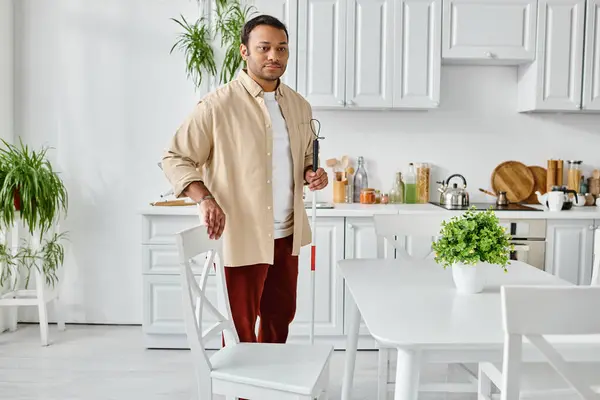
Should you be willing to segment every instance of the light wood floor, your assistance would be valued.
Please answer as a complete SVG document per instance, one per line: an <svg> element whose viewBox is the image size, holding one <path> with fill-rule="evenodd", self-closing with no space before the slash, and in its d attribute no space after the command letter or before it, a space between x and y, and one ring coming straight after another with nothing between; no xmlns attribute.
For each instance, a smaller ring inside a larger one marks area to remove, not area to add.
<svg viewBox="0 0 600 400"><path fill-rule="evenodd" d="M40 345L38 325L19 325L17 332L0 334L0 399L6 400L189 400L193 398L194 379L192 374L191 353L186 350L147 350L142 345L141 327L68 325L66 332L57 332L55 324L50 327L51 345L45 348ZM354 395L355 400L374 400L376 396L376 377L377 351L360 351L357 360ZM330 399L339 399L343 373L344 351L336 351L332 361ZM447 378L446 366L426 366L422 376L423 381L453 379L451 372ZM422 394L419 400L473 400L476 396L464 395Z"/></svg>

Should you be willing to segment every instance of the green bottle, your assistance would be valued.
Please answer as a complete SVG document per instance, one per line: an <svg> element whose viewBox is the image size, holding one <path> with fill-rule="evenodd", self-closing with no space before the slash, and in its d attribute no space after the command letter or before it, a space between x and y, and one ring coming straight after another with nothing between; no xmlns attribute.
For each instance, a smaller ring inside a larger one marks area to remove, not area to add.
<svg viewBox="0 0 600 400"><path fill-rule="evenodd" d="M405 177L405 204L415 204L417 200L416 180L416 176L414 164L410 162L408 172Z"/></svg>

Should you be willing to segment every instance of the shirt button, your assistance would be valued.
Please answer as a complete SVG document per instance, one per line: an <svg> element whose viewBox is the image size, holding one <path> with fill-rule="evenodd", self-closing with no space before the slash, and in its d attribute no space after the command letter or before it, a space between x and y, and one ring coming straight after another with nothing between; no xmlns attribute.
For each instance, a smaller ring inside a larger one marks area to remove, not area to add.
<svg viewBox="0 0 600 400"><path fill-rule="evenodd" d="M271 237L273 235L269 233L268 236Z"/></svg>
<svg viewBox="0 0 600 400"><path fill-rule="evenodd" d="M271 156L271 153L269 152L266 154L269 156Z"/></svg>
<svg viewBox="0 0 600 400"><path fill-rule="evenodd" d="M271 206L266 207L270 210L271 210Z"/></svg>
<svg viewBox="0 0 600 400"><path fill-rule="evenodd" d="M267 183L270 184L272 182L269 180L267 180Z"/></svg>

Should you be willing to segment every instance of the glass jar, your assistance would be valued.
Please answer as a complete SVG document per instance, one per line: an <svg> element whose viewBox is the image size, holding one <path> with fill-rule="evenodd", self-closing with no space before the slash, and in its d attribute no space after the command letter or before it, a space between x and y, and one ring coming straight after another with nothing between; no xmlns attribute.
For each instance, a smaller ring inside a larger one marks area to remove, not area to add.
<svg viewBox="0 0 600 400"><path fill-rule="evenodd" d="M381 204L388 204L389 202L389 197L387 193L383 193L381 197Z"/></svg>
<svg viewBox="0 0 600 400"><path fill-rule="evenodd" d="M579 193L579 186L581 178L582 172L581 167L582 161L576 160L567 160L568 166L568 171L567 188L576 192Z"/></svg>
<svg viewBox="0 0 600 400"><path fill-rule="evenodd" d="M416 202L419 203L424 204L429 202L430 196L429 190L430 186L430 166L426 163L417 164L416 183L416 192L417 190Z"/></svg>
<svg viewBox="0 0 600 400"><path fill-rule="evenodd" d="M375 204L376 200L376 196L375 189L371 188L366 188L361 190L360 195L360 203L363 204Z"/></svg>

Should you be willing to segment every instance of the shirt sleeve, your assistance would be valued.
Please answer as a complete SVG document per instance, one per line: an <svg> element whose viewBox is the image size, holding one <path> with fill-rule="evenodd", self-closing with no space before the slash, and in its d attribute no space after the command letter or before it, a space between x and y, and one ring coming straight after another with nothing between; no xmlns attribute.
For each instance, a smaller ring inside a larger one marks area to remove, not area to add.
<svg viewBox="0 0 600 400"><path fill-rule="evenodd" d="M185 189L189 184L195 181L203 181L204 177L203 170L211 152L213 144L212 121L212 115L210 107L205 102L201 102L191 114L178 129L171 140L169 146L163 155L162 162L162 167L166 177L171 184L173 188L174 193L177 198L182 197Z"/></svg>

